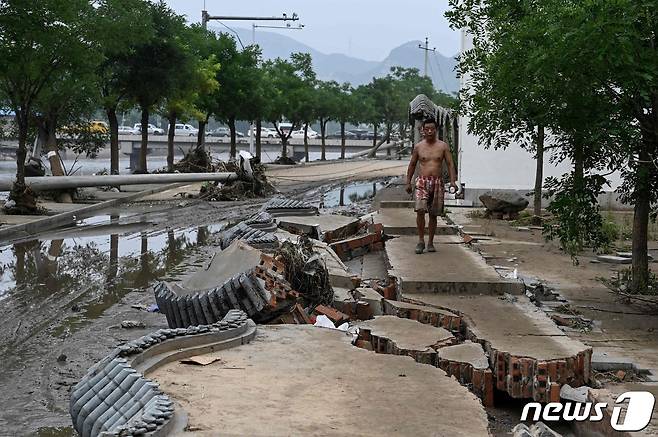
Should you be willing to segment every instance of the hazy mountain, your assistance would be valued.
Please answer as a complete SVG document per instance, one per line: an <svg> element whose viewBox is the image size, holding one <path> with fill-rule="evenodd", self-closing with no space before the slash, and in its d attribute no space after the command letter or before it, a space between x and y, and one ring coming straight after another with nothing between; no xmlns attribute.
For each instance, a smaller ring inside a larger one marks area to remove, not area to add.
<svg viewBox="0 0 658 437"><path fill-rule="evenodd" d="M286 35L256 30L256 42L261 46L265 59L272 59L278 57L287 58L292 52L303 52L311 54L318 77L324 80L335 80L340 83L348 82L355 86L367 83L374 77L381 77L389 73L392 66L400 66L408 68L416 68L424 72L424 54L418 47L421 41L411 41L391 50L390 54L382 62L369 61L341 54L325 54ZM459 88L459 83L454 70L456 63L455 59L433 52L429 53L428 71L436 88L455 94ZM252 30L235 28L244 46L252 43ZM219 27L213 30L227 32Z"/></svg>

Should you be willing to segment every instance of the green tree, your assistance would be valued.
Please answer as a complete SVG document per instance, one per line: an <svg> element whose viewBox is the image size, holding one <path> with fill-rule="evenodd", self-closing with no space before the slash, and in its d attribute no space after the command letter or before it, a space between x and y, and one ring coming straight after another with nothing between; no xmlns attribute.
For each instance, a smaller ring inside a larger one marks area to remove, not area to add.
<svg viewBox="0 0 658 437"><path fill-rule="evenodd" d="M336 89L336 96L335 119L340 124L341 138L341 154L340 159L345 159L346 149L346 123L353 121L358 124L358 114L355 113L356 102L355 96L353 93L353 88L347 83L345 83Z"/></svg>
<svg viewBox="0 0 658 437"><path fill-rule="evenodd" d="M154 31L153 38L135 47L134 52L124 54L123 61L126 67L123 71L127 94L137 103L141 111L141 142L139 166L138 172L147 173L148 126L150 113L159 104L175 89L176 77L176 72L180 64L185 62L186 55L181 36L185 34L185 28L184 17L175 14L163 1L148 5Z"/></svg>
<svg viewBox="0 0 658 437"><path fill-rule="evenodd" d="M282 143L282 158L287 157L287 145L292 131L299 129L303 121L307 116L308 107L305 103L312 98L313 84L316 78L312 65L312 60L310 54L294 53L289 61L278 58L265 63L266 82L268 85L267 96L270 101L268 113L265 117L276 128ZM286 132L280 128L280 124L286 120L292 124L290 131Z"/></svg>
<svg viewBox="0 0 658 437"><path fill-rule="evenodd" d="M334 81L319 81L313 92L313 96L314 116L320 123L321 149L321 160L326 160L326 127L329 121L334 120L337 114L340 96L340 85Z"/></svg>
<svg viewBox="0 0 658 437"><path fill-rule="evenodd" d="M27 151L26 147L31 115L37 100L41 95L46 85L64 71L73 71L77 63L83 55L94 56L93 44L87 19L93 14L93 9L89 1L75 0L63 2L56 0L45 0L37 2L28 2L16 0L9 0L0 2L0 89L15 114L15 119L18 130L17 171L15 183L9 197L16 202L18 206L28 211L36 207L35 203L26 190L24 166Z"/></svg>
<svg viewBox="0 0 658 437"><path fill-rule="evenodd" d="M110 174L119 174L118 112L121 105L132 106L128 98L128 88L131 78L125 75L124 72L129 66L125 63L135 55L136 48L144 42L152 39L154 31L152 20L147 3L142 0L103 0L98 3L96 22L94 29L94 35L99 44L103 57L103 61L97 69L97 78L102 98L102 106L108 118L110 139Z"/></svg>

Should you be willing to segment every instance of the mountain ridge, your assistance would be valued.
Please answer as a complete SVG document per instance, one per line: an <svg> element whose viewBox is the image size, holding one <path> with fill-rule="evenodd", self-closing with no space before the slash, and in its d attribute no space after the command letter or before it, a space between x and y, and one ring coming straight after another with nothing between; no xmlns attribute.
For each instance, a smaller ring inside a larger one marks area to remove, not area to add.
<svg viewBox="0 0 658 437"><path fill-rule="evenodd" d="M369 83L373 77L382 77L389 73L392 66L401 66L407 68L417 68L422 74L424 69L424 57L422 51L417 47L422 41L410 41L392 49L384 60L380 61L366 60L339 53L326 54L291 37L277 33L258 30L255 34L255 42L261 47L264 59L287 58L294 52L300 52L309 53L313 59L314 68L319 78L323 80L334 80L340 83L348 82L354 86ZM455 71L456 61L455 57L450 57L434 52L429 53L428 73L436 88L450 94L458 93L459 83ZM234 28L235 33L239 36L239 40L246 46L252 43L253 34L251 30L240 28ZM236 35L224 29L216 27L212 30Z"/></svg>

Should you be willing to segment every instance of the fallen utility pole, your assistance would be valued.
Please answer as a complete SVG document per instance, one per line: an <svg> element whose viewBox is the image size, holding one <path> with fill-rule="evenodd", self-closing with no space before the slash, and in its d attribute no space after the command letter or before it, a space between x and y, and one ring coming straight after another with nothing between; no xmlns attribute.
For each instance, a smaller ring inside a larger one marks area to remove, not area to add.
<svg viewBox="0 0 658 437"><path fill-rule="evenodd" d="M382 145L378 148L374 148L370 148L366 150L352 154L349 158L354 158L365 157L372 153L374 149L376 149L375 152L394 148L404 146L408 147L412 144L405 140L406 141L400 141Z"/></svg>
<svg viewBox="0 0 658 437"><path fill-rule="evenodd" d="M235 173L225 173L190 173L156 174L112 175L77 176L57 176L29 177L25 178L26 185L35 191L42 191L79 188L86 187L113 186L150 184L162 184L204 182L208 181L227 182L238 180L238 175ZM0 178L0 191L10 191L15 181L14 177L8 178Z"/></svg>

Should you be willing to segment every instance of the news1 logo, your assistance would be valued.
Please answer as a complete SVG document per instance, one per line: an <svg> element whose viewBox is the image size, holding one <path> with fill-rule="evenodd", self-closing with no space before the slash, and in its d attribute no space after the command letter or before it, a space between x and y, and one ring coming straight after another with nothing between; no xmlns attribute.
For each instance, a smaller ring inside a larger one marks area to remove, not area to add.
<svg viewBox="0 0 658 437"><path fill-rule="evenodd" d="M617 431L640 431L647 427L651 419L656 399L652 393L643 391L624 392L616 398L611 417L611 427ZM608 403L574 402L554 402L543 405L537 402L532 402L525 405L521 417L521 421L527 421L531 410L533 411L532 421L543 420L547 422L564 420L580 422L587 421L597 422L604 419L604 410L608 407ZM621 419L622 407L618 405L626 401L628 402L625 416Z"/></svg>

